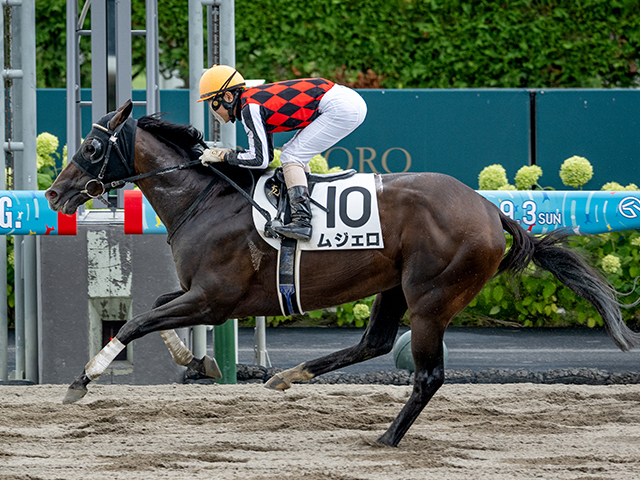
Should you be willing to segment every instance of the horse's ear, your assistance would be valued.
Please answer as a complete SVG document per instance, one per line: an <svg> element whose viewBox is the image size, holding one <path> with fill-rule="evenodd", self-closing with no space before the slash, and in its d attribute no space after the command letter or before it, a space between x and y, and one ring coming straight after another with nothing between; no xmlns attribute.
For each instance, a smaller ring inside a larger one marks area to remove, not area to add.
<svg viewBox="0 0 640 480"><path fill-rule="evenodd" d="M132 101L129 99L118 109L116 115L110 120L109 125L109 129L113 131L119 125L125 121L130 115L132 111L133 107Z"/></svg>

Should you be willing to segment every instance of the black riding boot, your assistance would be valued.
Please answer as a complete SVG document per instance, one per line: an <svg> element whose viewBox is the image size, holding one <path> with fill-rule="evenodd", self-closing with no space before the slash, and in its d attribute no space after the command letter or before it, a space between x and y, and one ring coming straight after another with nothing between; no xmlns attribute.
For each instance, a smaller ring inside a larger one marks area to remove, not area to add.
<svg viewBox="0 0 640 480"><path fill-rule="evenodd" d="M299 240L308 241L311 237L312 230L311 221L312 216L310 207L309 192L307 186L295 186L287 189L291 211L291 222L285 225L274 227L276 232L288 238Z"/></svg>

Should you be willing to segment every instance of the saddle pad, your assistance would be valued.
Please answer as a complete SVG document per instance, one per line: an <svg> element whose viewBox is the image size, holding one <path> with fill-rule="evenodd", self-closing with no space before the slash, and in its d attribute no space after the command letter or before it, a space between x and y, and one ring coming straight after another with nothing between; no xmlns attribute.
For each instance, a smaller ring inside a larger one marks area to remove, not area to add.
<svg viewBox="0 0 640 480"><path fill-rule="evenodd" d="M298 241L298 248L302 250L315 250L384 249L377 199L375 174L357 174L352 177L332 182L316 183L313 189L312 198L329 211L326 212L311 201L312 223L313 230L311 241ZM268 172L260 178L254 192L254 200L274 218L278 210L267 200L264 185L274 172ZM267 243L276 249L280 249L280 240L269 237L264 234L265 218L253 207L253 218L256 229Z"/></svg>

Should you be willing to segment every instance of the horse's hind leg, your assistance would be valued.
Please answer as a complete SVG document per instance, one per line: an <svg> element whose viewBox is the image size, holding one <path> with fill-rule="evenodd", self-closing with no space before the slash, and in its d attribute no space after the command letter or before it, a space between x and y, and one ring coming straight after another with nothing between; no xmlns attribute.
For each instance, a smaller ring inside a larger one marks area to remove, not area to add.
<svg viewBox="0 0 640 480"><path fill-rule="evenodd" d="M408 308L401 286L395 288L377 295L372 308L370 321L360 342L354 346L311 361L305 362L293 368L277 374L268 381L266 386L275 389L288 389L294 381L307 381L319 375L385 354L392 350L400 321Z"/></svg>
<svg viewBox="0 0 640 480"><path fill-rule="evenodd" d="M192 352L187 348L174 330L162 330L161 336L167 347L174 361L179 365L184 366L202 375L213 378L222 378L222 374L215 359L206 355L200 359L195 358ZM185 292L181 290L179 291L165 294L157 298L152 308L156 308L169 302L183 295Z"/></svg>
<svg viewBox="0 0 640 480"><path fill-rule="evenodd" d="M413 390L409 399L399 414L385 433L378 439L379 443L390 446L396 446L430 400L443 383L445 378L443 352L443 338L446 325L426 321L418 322L412 318L411 323L412 334L411 339L411 345L415 366L415 373Z"/></svg>
<svg viewBox="0 0 640 480"><path fill-rule="evenodd" d="M405 284L405 292L409 306L412 333L411 338L411 345L415 368L414 384L412 394L399 414L385 433L378 439L379 443L390 446L396 446L430 400L444 382L445 377L443 351L443 339L446 328L453 317L458 313L476 296L487 281L495 268L474 268L473 263L467 262L464 266L465 275L456 273L462 270L460 261L457 268L450 267L432 282L426 283L407 278ZM477 255L479 261L491 261L491 255ZM498 256L494 262L496 266L499 261Z"/></svg>

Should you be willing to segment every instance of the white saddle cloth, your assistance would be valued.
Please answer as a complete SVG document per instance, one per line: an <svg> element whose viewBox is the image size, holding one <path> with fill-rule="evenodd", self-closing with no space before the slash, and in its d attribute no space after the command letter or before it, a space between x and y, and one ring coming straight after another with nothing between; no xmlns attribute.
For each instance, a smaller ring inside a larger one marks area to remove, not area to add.
<svg viewBox="0 0 640 480"><path fill-rule="evenodd" d="M311 241L298 241L298 248L302 250L315 250L383 249L384 245L381 228L376 191L376 174L356 174L349 178L328 182L319 182L313 187L312 198L329 211L324 211L312 202L311 206L313 231ZM274 218L278 210L267 200L264 185L274 172L269 172L260 178L255 189L254 200ZM253 218L256 229L267 243L276 249L280 249L280 240L267 237L264 232L265 218L253 207Z"/></svg>

